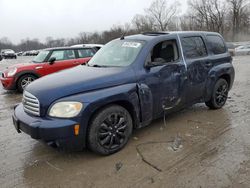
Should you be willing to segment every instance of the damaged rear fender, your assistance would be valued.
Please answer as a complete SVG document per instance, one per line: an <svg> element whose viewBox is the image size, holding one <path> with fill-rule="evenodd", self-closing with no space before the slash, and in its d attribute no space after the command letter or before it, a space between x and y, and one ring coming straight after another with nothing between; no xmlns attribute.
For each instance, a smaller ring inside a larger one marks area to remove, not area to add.
<svg viewBox="0 0 250 188"><path fill-rule="evenodd" d="M204 98L204 101L209 101L211 97L213 89L215 84L218 79L223 78L227 80L229 84L229 86L230 90L232 86L234 81L235 72L233 67L231 63L225 63L227 64L222 64L214 67L210 70L206 83Z"/></svg>

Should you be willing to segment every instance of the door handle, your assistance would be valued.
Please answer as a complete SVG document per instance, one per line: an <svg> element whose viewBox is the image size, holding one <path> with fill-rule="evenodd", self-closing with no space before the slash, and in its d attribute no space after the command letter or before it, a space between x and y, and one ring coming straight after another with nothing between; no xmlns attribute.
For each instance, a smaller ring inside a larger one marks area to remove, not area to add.
<svg viewBox="0 0 250 188"><path fill-rule="evenodd" d="M79 62L75 62L72 64L79 64Z"/></svg>

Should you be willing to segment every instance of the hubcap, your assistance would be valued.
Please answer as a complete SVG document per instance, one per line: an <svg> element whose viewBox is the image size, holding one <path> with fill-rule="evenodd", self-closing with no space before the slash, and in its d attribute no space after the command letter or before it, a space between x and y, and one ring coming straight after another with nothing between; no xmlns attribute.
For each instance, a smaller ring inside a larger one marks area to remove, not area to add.
<svg viewBox="0 0 250 188"><path fill-rule="evenodd" d="M107 149L114 149L120 146L124 143L126 135L125 134L127 127L127 122L126 118L123 114L117 113L112 113L104 120L100 126L98 133L98 140L101 146L102 146Z"/></svg>
<svg viewBox="0 0 250 188"><path fill-rule="evenodd" d="M28 85L35 80L33 77L28 77L24 78L21 82L21 86L23 89Z"/></svg>
<svg viewBox="0 0 250 188"><path fill-rule="evenodd" d="M225 102L226 102L228 94L228 86L226 84L222 84L224 85L219 86L216 92L216 94L215 99L217 104L221 106L222 104L223 106Z"/></svg>

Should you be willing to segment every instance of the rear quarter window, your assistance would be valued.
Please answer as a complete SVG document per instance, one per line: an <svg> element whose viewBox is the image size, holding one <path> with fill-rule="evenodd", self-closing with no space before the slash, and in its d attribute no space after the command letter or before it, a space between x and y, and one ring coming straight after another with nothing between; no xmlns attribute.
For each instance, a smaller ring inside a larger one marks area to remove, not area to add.
<svg viewBox="0 0 250 188"><path fill-rule="evenodd" d="M225 44L223 40L220 36L214 35L207 35L207 40L210 46L210 48L213 54L222 54L226 52L227 51L226 48Z"/></svg>

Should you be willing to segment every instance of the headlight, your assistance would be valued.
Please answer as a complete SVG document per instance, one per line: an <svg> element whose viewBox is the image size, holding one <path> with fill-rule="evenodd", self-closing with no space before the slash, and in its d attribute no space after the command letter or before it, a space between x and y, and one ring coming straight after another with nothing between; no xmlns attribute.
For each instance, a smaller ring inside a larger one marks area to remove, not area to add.
<svg viewBox="0 0 250 188"><path fill-rule="evenodd" d="M13 69L9 69L7 72L7 77L10 77L15 75L17 71L17 68L11 68Z"/></svg>
<svg viewBox="0 0 250 188"><path fill-rule="evenodd" d="M59 102L53 105L51 108L49 112L49 116L54 117L65 118L69 118L77 116L80 112L83 106L82 103L78 102L72 102L68 101L70 102Z"/></svg>

